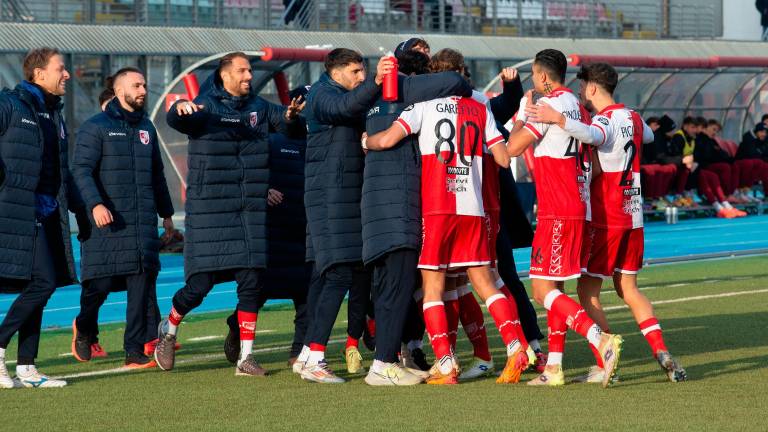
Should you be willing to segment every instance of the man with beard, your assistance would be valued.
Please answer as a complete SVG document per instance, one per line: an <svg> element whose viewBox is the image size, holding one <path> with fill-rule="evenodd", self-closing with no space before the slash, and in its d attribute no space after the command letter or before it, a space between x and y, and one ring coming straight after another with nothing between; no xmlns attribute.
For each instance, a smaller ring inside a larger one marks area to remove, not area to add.
<svg viewBox="0 0 768 432"><path fill-rule="evenodd" d="M73 171L76 183L91 215L91 226L79 233L82 245L81 268L83 283L80 313L73 323L72 353L78 361L89 361L92 355L91 344L97 332L98 311L110 291L117 287L127 289L126 327L124 337L125 365L130 368L154 368L155 362L143 352L149 324L147 309L150 304L156 309L156 280L160 267L157 216L162 218L166 233L171 233L174 227L171 217L174 211L163 170L163 164L155 128L144 110L147 91L145 78L140 70L130 67L119 70L114 76L113 86L115 97L107 103L105 110L86 121L78 132L73 162Z"/></svg>

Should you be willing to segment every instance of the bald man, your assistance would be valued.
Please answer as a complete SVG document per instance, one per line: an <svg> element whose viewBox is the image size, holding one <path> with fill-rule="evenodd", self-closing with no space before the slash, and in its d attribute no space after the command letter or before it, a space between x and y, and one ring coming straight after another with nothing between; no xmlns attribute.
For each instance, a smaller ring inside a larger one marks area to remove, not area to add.
<svg viewBox="0 0 768 432"><path fill-rule="evenodd" d="M144 110L147 92L144 74L136 68L125 68L118 71L107 83L113 87L115 97L106 104L104 111L88 119L78 131L72 167L76 183L85 203L91 225L80 233L82 288L80 313L73 323L72 353L78 361L89 361L92 355L91 346L96 337L98 311L110 291L126 289L128 297L124 341L126 368L150 368L156 365L146 350L148 327L153 324L147 313L148 305L156 305L156 281L160 266L159 254L158 217L162 218L166 234L175 230L171 218L174 211L163 170L163 164L155 128Z"/></svg>

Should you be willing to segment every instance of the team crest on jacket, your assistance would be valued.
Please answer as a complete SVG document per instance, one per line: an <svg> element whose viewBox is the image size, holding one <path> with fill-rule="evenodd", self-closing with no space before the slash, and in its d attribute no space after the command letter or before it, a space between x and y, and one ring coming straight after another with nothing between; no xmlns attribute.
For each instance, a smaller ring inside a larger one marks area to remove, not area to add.
<svg viewBox="0 0 768 432"><path fill-rule="evenodd" d="M251 112L250 115L250 125L251 127L255 127L258 121L257 112Z"/></svg>
<svg viewBox="0 0 768 432"><path fill-rule="evenodd" d="M139 136L140 140L144 145L148 145L150 141L150 137L148 131L142 130L139 131Z"/></svg>

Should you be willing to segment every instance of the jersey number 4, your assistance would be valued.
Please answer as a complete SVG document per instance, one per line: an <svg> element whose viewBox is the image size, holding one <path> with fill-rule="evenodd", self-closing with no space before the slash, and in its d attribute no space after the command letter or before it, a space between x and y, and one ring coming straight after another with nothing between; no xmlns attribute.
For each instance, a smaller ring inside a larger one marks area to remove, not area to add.
<svg viewBox="0 0 768 432"><path fill-rule="evenodd" d="M583 172L589 172L591 168L588 162L586 153L587 151L586 146L582 146L580 142L574 138L570 137L569 143L564 156L569 157L574 157L577 165L577 169L579 166Z"/></svg>

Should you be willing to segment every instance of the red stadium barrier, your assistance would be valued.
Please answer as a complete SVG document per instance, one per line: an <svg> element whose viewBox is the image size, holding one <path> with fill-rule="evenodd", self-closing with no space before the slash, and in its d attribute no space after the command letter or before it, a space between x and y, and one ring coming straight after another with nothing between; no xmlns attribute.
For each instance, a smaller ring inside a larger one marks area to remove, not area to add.
<svg viewBox="0 0 768 432"><path fill-rule="evenodd" d="M265 53L260 57L264 61L272 61L276 60L291 61L302 61L319 62L324 61L325 57L330 50L320 49L294 48L287 48L265 47L261 50Z"/></svg>
<svg viewBox="0 0 768 432"><path fill-rule="evenodd" d="M290 89L289 88L288 82L284 72L280 71L275 73L273 77L277 91L280 100L283 105L289 105L290 103L289 95L288 94Z"/></svg>
<svg viewBox="0 0 768 432"><path fill-rule="evenodd" d="M744 57L714 56L703 58L667 57L633 56L584 55L578 54L570 55L571 65L576 66L587 63L604 62L619 67L664 68L681 68L712 69L722 67L768 67L768 57Z"/></svg>

